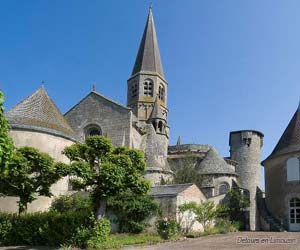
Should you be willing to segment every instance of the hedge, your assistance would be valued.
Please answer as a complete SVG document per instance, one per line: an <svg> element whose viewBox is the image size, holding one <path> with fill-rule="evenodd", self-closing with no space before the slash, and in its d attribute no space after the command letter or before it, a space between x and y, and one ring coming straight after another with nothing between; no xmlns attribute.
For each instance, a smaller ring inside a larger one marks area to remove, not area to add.
<svg viewBox="0 0 300 250"><path fill-rule="evenodd" d="M94 218L89 212L68 212L64 213L50 212L41 212L37 213L30 213L22 215L0 213L0 245L8 246L11 245L28 245L35 246L39 245L58 246L63 244L72 245L72 241L78 231L79 228L85 228L88 230L94 226Z"/></svg>

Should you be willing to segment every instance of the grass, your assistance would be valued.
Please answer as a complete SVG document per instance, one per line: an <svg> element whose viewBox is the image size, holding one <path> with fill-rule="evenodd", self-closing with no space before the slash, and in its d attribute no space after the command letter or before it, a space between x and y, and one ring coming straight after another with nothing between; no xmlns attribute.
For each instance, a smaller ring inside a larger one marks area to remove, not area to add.
<svg viewBox="0 0 300 250"><path fill-rule="evenodd" d="M166 240L161 239L159 235L157 234L144 233L140 234L114 234L110 235L108 241L104 244L101 246L101 250L115 250L127 245L138 245L136 244L143 245L148 245L155 244L160 242L164 242Z"/></svg>

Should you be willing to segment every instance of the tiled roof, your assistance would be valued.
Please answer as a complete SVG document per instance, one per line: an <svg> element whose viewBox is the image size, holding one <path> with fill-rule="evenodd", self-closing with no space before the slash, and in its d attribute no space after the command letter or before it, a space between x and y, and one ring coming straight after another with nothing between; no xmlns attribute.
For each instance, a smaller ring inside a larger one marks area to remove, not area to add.
<svg viewBox="0 0 300 250"><path fill-rule="evenodd" d="M193 183L189 183L187 184L181 184L169 185L165 185L155 186L151 188L151 194L154 196L175 196L182 192L193 185L194 185Z"/></svg>
<svg viewBox="0 0 300 250"><path fill-rule="evenodd" d="M198 167L199 173L204 174L235 174L235 172L234 168L227 163L218 153L212 146L204 158L200 163Z"/></svg>
<svg viewBox="0 0 300 250"><path fill-rule="evenodd" d="M141 72L148 72L157 73L161 76L164 77L160 54L157 39L153 16L151 8L150 8L146 24L143 35L138 52L132 73L132 75Z"/></svg>
<svg viewBox="0 0 300 250"><path fill-rule="evenodd" d="M294 114L287 127L278 142L271 154L267 159L271 158L275 156L287 153L298 151L300 150L300 109L298 108Z"/></svg>
<svg viewBox="0 0 300 250"><path fill-rule="evenodd" d="M56 131L60 134L73 138L74 137L74 133L72 129L67 122L57 107L48 95L44 88L40 88L30 96L25 99L19 103L6 113L5 115L12 127L20 125L24 128L28 127L33 128L40 128L47 129L50 131Z"/></svg>

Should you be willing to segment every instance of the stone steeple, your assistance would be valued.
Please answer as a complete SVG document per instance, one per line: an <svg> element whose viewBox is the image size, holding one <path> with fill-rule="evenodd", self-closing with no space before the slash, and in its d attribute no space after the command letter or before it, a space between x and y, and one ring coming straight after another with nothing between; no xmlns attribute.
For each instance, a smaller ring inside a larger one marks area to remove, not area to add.
<svg viewBox="0 0 300 250"><path fill-rule="evenodd" d="M146 24L141 42L133 69L132 76L138 73L143 72L149 72L158 74L164 78L164 74L162 66L160 54L154 22L152 9L150 6Z"/></svg>
<svg viewBox="0 0 300 250"><path fill-rule="evenodd" d="M168 85L165 79L161 59L153 17L152 8L150 7L142 38L131 75L127 82L128 87L127 94L127 106L131 108L134 114L135 114L139 121L146 122L151 118L152 111L155 106L156 97L158 97L160 103L160 107L163 119L167 121L167 89Z"/></svg>

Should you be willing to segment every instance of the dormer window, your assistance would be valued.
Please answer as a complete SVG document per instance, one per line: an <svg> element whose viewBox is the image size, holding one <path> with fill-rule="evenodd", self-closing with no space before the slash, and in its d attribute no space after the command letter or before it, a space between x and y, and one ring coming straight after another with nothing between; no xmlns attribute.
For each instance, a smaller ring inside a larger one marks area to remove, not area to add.
<svg viewBox="0 0 300 250"><path fill-rule="evenodd" d="M164 101L165 99L165 89L163 85L161 84L159 87L159 91L158 96L161 101Z"/></svg>
<svg viewBox="0 0 300 250"><path fill-rule="evenodd" d="M153 95L153 84L152 80L148 79L146 81L145 79L144 86L144 96L147 96L152 97Z"/></svg>

